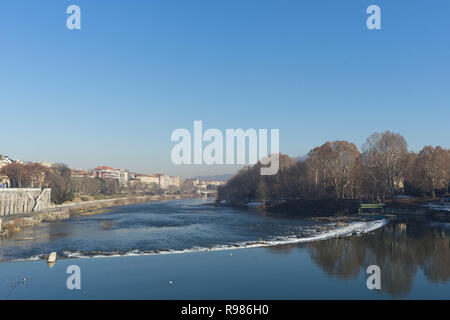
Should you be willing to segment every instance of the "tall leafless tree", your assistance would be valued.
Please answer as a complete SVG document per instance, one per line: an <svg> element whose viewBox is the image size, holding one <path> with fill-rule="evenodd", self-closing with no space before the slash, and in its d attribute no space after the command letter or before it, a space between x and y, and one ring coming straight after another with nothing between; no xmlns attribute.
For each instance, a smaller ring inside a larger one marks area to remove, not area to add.
<svg viewBox="0 0 450 320"><path fill-rule="evenodd" d="M402 164L407 153L407 142L401 135L388 131L381 133L374 133L368 138L362 148L363 154L362 152L363 163L366 168L366 172L368 177L382 194L384 200L386 192L387 193L394 197L395 192L403 182L404 178L404 174Z"/></svg>

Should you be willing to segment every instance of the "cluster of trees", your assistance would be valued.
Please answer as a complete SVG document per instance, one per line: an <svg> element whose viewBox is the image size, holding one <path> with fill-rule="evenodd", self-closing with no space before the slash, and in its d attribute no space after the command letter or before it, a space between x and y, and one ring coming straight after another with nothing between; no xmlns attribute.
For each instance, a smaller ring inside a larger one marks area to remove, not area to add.
<svg viewBox="0 0 450 320"><path fill-rule="evenodd" d="M57 203L74 200L74 194L70 191L71 173L70 169L65 164L56 164L49 168L38 163L29 163L25 164L14 162L4 167L0 170L0 174L7 176L9 178L11 187L16 188L52 188L52 202Z"/></svg>
<svg viewBox="0 0 450 320"><path fill-rule="evenodd" d="M419 153L409 152L406 140L399 134L388 131L382 133L374 133L366 140L360 153L355 144L345 141L338 141L328 142L310 151L305 160L295 161L286 155L280 154L280 164L278 174L271 176L260 176L261 163L241 169L225 186L219 188L218 201L225 200L232 202L258 200L262 201L287 198L306 199L334 198L343 199L352 199L364 194L374 198L385 200L386 196L393 196L398 193L403 192L414 194L428 194L435 199L436 191L447 192L450 184L450 150L439 147L426 146Z"/></svg>
<svg viewBox="0 0 450 320"><path fill-rule="evenodd" d="M107 180L96 177L97 178L84 177L82 178L75 178L71 179L70 187L70 191L82 194L86 194L95 195L99 194L111 196L110 195L118 194L121 190L119 182L116 180Z"/></svg>
<svg viewBox="0 0 450 320"><path fill-rule="evenodd" d="M127 190L131 193L138 194L140 194L163 195L164 191L157 183L153 182L149 184L141 182L135 182L131 184L130 185Z"/></svg>
<svg viewBox="0 0 450 320"><path fill-rule="evenodd" d="M8 177L10 181L10 187L15 188L52 188L52 202L58 204L68 201L73 201L75 198L75 193L89 195L102 195L109 196L124 192L130 193L160 195L166 193L175 194L179 194L180 190L174 186L171 186L166 190L161 189L156 183L149 184L135 183L128 186L121 186L118 180L84 177L79 177L71 178L71 170L64 164L55 164L50 167L44 166L38 163L29 163L25 164L14 162L0 169L0 174Z"/></svg>
<svg viewBox="0 0 450 320"><path fill-rule="evenodd" d="M105 180L98 178L71 178L71 171L66 164L55 164L50 167L44 166L38 163L29 163L25 164L14 162L0 169L0 175L4 175L8 177L10 181L10 186L14 188L52 188L51 199L52 203L60 204L67 201L73 201L75 197L75 192L95 195L96 194L112 195L118 193L120 189L118 181L114 180Z"/></svg>

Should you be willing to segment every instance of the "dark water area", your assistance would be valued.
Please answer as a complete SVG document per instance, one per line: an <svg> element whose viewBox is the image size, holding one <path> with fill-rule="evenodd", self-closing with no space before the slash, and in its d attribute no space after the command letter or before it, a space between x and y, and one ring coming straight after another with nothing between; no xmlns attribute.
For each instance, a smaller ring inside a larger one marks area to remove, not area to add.
<svg viewBox="0 0 450 320"><path fill-rule="evenodd" d="M384 227L369 235L361 237L355 237L316 242L308 244L307 248L313 262L330 276L345 279L350 279L358 276L360 270L370 265L378 265L381 270L382 291L393 297L408 296L414 285L421 284L441 285L445 287L444 296L438 297L427 290L422 291L419 298L426 299L428 294L436 298L450 299L450 224L412 220L392 221Z"/></svg>
<svg viewBox="0 0 450 320"><path fill-rule="evenodd" d="M418 220L393 220L381 225L358 224L357 228L371 231L361 236L333 236L349 232L348 227L308 221L291 216L240 211L229 208L215 208L200 200L181 200L143 204L116 208L105 214L70 219L66 221L45 224L15 238L0 240L0 298L81 299L99 298L104 299L304 299L450 299L450 224ZM82 271L82 290L71 291L66 288L66 268L70 265L78 265ZM366 283L367 277L366 270L369 265L378 265L381 271L381 290L368 290ZM42 259L51 251L56 251L61 259L50 269Z"/></svg>

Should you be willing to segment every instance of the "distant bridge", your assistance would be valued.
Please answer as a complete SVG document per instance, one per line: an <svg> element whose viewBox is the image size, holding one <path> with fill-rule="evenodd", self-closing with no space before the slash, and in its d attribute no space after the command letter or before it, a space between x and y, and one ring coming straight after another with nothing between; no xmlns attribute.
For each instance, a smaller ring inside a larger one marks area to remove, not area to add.
<svg viewBox="0 0 450 320"><path fill-rule="evenodd" d="M206 197L213 196L217 195L217 190L201 190L200 193L201 195Z"/></svg>

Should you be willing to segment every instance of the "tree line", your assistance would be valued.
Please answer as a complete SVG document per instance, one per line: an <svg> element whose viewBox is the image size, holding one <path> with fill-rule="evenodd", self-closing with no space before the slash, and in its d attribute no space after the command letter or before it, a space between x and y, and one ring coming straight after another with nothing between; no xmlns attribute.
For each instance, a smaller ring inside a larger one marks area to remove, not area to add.
<svg viewBox="0 0 450 320"><path fill-rule="evenodd" d="M226 200L230 202L237 202L258 200L263 201L285 199L319 199L323 198L354 199L363 195L374 200L382 200L400 193L406 193L414 195L428 195L434 199L437 191L448 193L450 182L450 150L439 147L426 146L418 153L408 151L407 142L400 134L388 131L381 133L375 133L368 137L360 151L355 144L347 141L338 141L328 142L310 151L304 160L296 161L286 155L280 154L280 168L277 174L272 176L260 176L261 163L242 169L223 186L218 189L218 201Z"/></svg>
<svg viewBox="0 0 450 320"><path fill-rule="evenodd" d="M10 187L15 188L51 188L51 202L58 204L69 201L73 201L76 193L112 195L119 192L119 183L115 180L106 180L98 178L71 178L71 171L66 164L55 164L50 167L44 166L38 163L27 163L25 164L14 162L0 169L0 174L8 177L10 181Z"/></svg>

